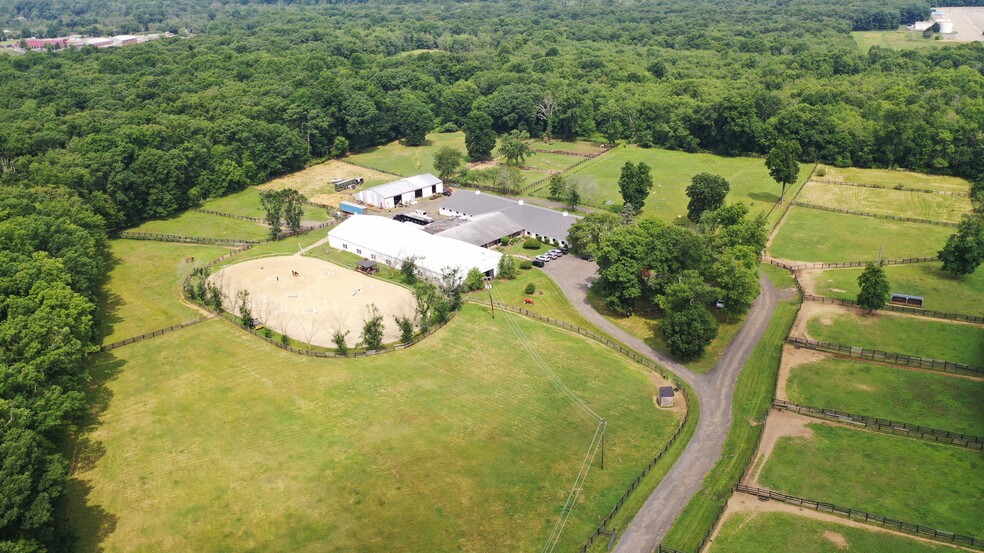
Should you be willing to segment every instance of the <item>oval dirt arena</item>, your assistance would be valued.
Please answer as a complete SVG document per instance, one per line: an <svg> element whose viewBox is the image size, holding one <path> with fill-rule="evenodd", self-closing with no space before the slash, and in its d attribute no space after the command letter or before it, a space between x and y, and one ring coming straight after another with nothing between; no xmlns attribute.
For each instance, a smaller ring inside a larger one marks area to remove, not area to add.
<svg viewBox="0 0 984 553"><path fill-rule="evenodd" d="M398 341L400 333L394 320L395 315L413 315L413 294L406 288L321 260L293 255L250 260L226 267L209 277L225 292L224 309L239 315L235 306L237 295L242 290L248 290L254 318L273 330L285 334L301 343L329 347L334 347L332 336L336 330L348 331L347 344L351 347L360 341L362 329L369 305L373 303L384 317L384 343Z"/></svg>

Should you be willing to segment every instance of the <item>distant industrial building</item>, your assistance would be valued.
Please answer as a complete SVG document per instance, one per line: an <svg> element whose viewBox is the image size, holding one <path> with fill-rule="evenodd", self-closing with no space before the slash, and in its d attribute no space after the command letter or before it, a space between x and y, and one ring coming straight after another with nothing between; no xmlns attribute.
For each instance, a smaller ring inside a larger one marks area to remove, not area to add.
<svg viewBox="0 0 984 553"><path fill-rule="evenodd" d="M398 269L406 258L414 258L422 277L431 280L439 280L445 268L458 268L462 277L474 267L488 276L494 276L501 258L501 253L450 238L429 234L416 225L401 223L386 217L366 215L353 215L328 232L329 244L332 248L350 252L370 260L380 262Z"/></svg>
<svg viewBox="0 0 984 553"><path fill-rule="evenodd" d="M566 246L569 229L580 217L542 207L527 204L522 200L513 200L477 191L471 192L460 191L441 203L440 211L442 215L472 219L491 213L500 213L509 219L522 230L524 235L530 236L552 244Z"/></svg>
<svg viewBox="0 0 984 553"><path fill-rule="evenodd" d="M393 208L400 204L409 205L416 200L444 192L443 182L438 177L428 173L402 179L360 191L354 195L356 199L370 206L385 209Z"/></svg>

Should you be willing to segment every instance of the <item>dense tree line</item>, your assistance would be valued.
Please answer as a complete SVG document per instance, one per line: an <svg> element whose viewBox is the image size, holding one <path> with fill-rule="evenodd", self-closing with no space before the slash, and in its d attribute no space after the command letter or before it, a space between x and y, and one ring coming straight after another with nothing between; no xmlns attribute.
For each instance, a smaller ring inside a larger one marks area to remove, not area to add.
<svg viewBox="0 0 984 553"><path fill-rule="evenodd" d="M89 378L82 362L93 351L95 299L104 272L106 236L102 219L73 193L63 188L20 188L0 187L0 418L0 551L36 552L65 537L55 525L55 510L66 484L68 465L60 451L68 424L85 411L84 387Z"/></svg>
<svg viewBox="0 0 984 553"><path fill-rule="evenodd" d="M855 25L849 18L866 7L908 18L923 5L911 2L794 2L770 3L722 2L712 11L690 3L642 3L617 8L600 3L465 3L448 10L440 3L332 5L207 4L189 0L167 6L126 8L127 2L72 3L91 17L137 17L145 9L166 10L150 27L181 19L196 35L109 50L90 49L0 57L0 180L21 185L60 184L76 190L115 228L159 216L302 167L309 160L340 154L339 143L356 150L401 137L415 145L429 129L471 127L569 138L582 137L693 151L765 154L783 140L801 145L800 159L841 165L894 166L971 176L984 172L981 129L984 125L984 48L980 44L901 52L877 48L861 53L848 33ZM0 3L0 15L30 14L29 22L47 21L55 2L6 1ZM488 136L470 146L475 157L488 156ZM76 30L65 11L57 11L66 30Z"/></svg>

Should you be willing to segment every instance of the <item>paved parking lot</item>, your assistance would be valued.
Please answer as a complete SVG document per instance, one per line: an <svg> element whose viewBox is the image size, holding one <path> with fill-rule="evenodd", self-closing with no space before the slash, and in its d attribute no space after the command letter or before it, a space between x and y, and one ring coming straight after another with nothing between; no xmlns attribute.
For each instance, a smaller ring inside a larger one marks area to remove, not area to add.
<svg viewBox="0 0 984 553"><path fill-rule="evenodd" d="M984 41L984 7L948 7L944 8L934 8L938 11L942 11L944 18L953 21L954 33L946 36L946 40L952 40L961 42Z"/></svg>

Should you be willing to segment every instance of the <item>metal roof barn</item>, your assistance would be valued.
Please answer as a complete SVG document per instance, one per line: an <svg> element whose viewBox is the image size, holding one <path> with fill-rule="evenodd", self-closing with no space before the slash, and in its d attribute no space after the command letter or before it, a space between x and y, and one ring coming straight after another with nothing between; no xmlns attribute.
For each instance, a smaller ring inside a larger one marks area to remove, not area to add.
<svg viewBox="0 0 984 553"><path fill-rule="evenodd" d="M401 223L385 217L365 215L354 215L328 232L329 245L333 248L354 253L368 259L379 261L397 269L406 258L415 258L417 266L424 278L437 281L445 268L458 268L463 278L471 268L476 268L483 273L493 277L503 254L454 239L429 234L413 224Z"/></svg>

